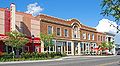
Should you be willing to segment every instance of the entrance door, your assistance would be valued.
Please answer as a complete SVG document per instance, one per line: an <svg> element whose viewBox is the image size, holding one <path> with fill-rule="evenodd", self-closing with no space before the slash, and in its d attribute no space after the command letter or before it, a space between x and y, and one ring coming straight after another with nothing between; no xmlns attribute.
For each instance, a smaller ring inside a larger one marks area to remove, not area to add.
<svg viewBox="0 0 120 66"><path fill-rule="evenodd" d="M78 55L78 42L74 42L74 54L77 55Z"/></svg>
<svg viewBox="0 0 120 66"><path fill-rule="evenodd" d="M39 52L39 48L41 48L39 46L35 46L35 52Z"/></svg>

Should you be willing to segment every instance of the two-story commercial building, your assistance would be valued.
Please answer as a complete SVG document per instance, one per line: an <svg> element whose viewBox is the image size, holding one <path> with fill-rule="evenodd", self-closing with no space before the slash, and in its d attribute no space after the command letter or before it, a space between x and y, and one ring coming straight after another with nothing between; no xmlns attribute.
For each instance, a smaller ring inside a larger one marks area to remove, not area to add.
<svg viewBox="0 0 120 66"><path fill-rule="evenodd" d="M5 37L6 39L6 35L5 33L10 31L15 30L24 34L28 37L30 41L29 43L24 46L25 50L28 51L32 52L33 47L32 46L32 41L34 42L34 46L35 46L34 50L37 52L45 52L46 50L45 46L44 48L44 43L42 42L41 41L39 37L40 33L47 34L53 34L54 36L54 40L53 38L54 44L54 46L53 47L49 47L49 52L57 52L66 53L68 55L82 55L88 53L88 55L91 51L95 52L98 47L101 43L105 41L106 35L105 33L97 32L96 29L82 24L81 23L78 19L70 19L66 20L59 18L55 18L57 17L50 16L43 14L37 15L39 16L34 17L30 14L15 11L15 5L13 4L11 4L11 8L10 9L6 8L0 8L0 52L3 52L7 49L3 49L6 47L3 41ZM8 51L11 51L11 47L9 47ZM31 36L34 36L34 40L33 41Z"/></svg>

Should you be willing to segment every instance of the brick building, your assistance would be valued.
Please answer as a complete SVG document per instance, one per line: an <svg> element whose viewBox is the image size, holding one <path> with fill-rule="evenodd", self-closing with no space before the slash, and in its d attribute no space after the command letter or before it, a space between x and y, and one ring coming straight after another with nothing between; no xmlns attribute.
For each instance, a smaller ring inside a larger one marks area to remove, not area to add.
<svg viewBox="0 0 120 66"><path fill-rule="evenodd" d="M49 34L53 34L54 36L54 40L53 38L54 44L54 46L53 47L49 47L49 52L57 52L66 53L68 55L81 55L87 53L85 52L90 53L92 51L97 51L94 49L98 48L98 45L105 41L106 35L105 33L97 32L95 28L89 27L85 25L81 24L81 22L77 19L72 19L66 20L43 14L37 15L39 16L34 17L30 14L15 11L14 8L10 7L12 8L10 10L6 8L0 8L0 52L4 52L4 47L5 47L3 42L1 41L6 37L5 33L10 31L15 30L23 33L27 35L27 36L30 40L30 42L27 44L25 46L26 51L30 51L31 52L33 48L32 49L32 45L31 40L32 41L31 35L33 35L35 36L34 41L35 51L38 52L44 52L47 50L44 47L44 43L41 42L39 36L40 33ZM10 5L14 5L14 6L16 5L12 4Z"/></svg>

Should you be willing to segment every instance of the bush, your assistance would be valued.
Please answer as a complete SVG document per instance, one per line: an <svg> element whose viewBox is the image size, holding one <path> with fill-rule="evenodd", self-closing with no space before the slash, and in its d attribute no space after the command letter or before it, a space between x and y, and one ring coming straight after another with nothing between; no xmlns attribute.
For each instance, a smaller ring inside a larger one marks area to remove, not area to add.
<svg viewBox="0 0 120 66"><path fill-rule="evenodd" d="M10 54L6 53L2 53L4 54L0 56L0 61L4 62L5 61L16 61L29 60L37 60L44 59L57 58L61 57L66 56L65 52L64 54L62 54L59 52L43 53L39 53L35 52L31 53L29 52L23 53L25 52L21 53L21 57L19 58L15 57L15 54L11 53ZM15 58L13 60L13 54Z"/></svg>
<svg viewBox="0 0 120 66"><path fill-rule="evenodd" d="M25 52L21 53L21 58L26 58L24 59L31 58L32 57L31 53L28 52L24 53Z"/></svg>

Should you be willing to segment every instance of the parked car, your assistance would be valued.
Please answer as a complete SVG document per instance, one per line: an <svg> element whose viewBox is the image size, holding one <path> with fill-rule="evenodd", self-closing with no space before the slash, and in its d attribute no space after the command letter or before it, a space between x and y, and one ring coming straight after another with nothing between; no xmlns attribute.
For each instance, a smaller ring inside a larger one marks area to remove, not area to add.
<svg viewBox="0 0 120 66"><path fill-rule="evenodd" d="M117 55L120 55L120 50L118 50L117 53Z"/></svg>

